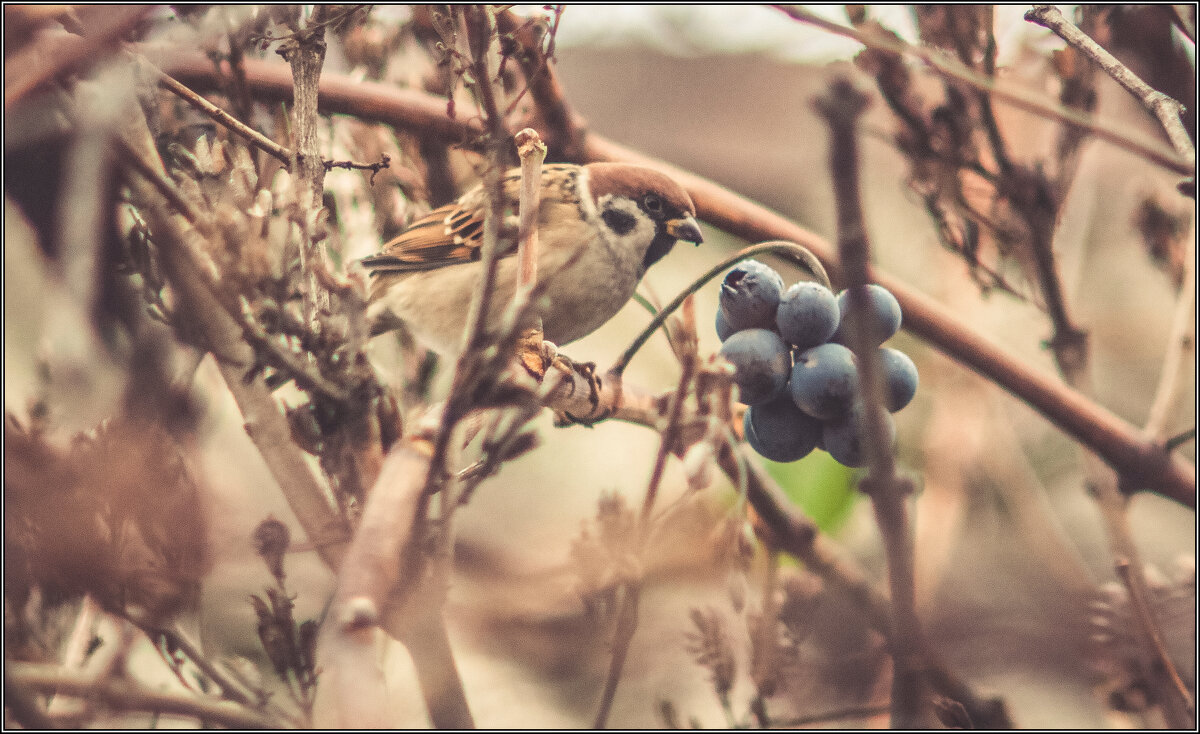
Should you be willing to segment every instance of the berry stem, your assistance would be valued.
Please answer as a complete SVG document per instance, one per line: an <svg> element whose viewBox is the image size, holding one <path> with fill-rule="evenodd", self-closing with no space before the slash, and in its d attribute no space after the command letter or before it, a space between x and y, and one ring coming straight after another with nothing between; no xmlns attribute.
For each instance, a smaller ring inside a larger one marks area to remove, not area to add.
<svg viewBox="0 0 1200 734"><path fill-rule="evenodd" d="M831 288L830 280L819 260L804 246L791 242L777 240L760 243L743 249L712 267L679 293L675 299L661 309L610 369L610 373L622 374L634 356L671 314L681 306L688 296L694 294L729 268L744 260L750 259L762 254L776 254L808 271L821 284L827 288Z"/></svg>

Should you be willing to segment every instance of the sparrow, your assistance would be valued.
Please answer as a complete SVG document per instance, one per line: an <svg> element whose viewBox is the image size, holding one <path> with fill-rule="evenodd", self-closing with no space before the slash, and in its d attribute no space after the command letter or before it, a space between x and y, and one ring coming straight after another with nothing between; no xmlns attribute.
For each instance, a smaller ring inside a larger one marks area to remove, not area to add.
<svg viewBox="0 0 1200 734"><path fill-rule="evenodd" d="M590 334L614 316L629 300L648 268L668 254L677 241L703 242L693 203L683 187L665 174L646 167L620 163L593 163L585 165L549 164L542 166L538 234L537 274L543 297L537 302L546 341L562 346ZM481 255L486 199L481 184L463 194L457 201L431 211L383 247L380 253L360 261L371 276L367 313L373 336L403 326L427 347L446 355L459 351L470 301L482 275ZM511 169L504 177L505 216L501 230L495 294L489 314L489 328L496 328L515 289L520 169Z"/></svg>

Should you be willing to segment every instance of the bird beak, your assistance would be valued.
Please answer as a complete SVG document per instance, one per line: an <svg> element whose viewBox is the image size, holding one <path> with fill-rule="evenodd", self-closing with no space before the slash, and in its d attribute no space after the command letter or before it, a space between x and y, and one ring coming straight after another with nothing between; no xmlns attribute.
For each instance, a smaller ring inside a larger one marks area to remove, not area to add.
<svg viewBox="0 0 1200 734"><path fill-rule="evenodd" d="M668 220L665 223L667 233L678 240L688 241L699 245L703 240L698 223L692 216L686 216L681 218Z"/></svg>

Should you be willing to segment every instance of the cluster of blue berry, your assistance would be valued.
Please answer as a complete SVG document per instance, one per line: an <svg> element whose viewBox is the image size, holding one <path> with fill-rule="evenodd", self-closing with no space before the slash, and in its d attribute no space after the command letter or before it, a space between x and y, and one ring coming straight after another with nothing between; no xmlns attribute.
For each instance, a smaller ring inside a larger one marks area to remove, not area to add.
<svg viewBox="0 0 1200 734"><path fill-rule="evenodd" d="M734 367L741 401L749 406L744 419L745 438L759 454L776 462L796 461L820 447L843 465L857 467L865 462L863 447L863 412L855 354L849 349L844 317L849 308L847 291L837 296L821 284L803 281L785 289L781 276L773 269L755 260L744 261L730 271L722 283L715 330L723 343L721 353ZM868 329L878 349L886 385L885 406L893 413L910 403L917 389L918 373L911 359L900 351L880 346L900 329L902 314L894 295L879 285L868 285ZM887 423L891 443L895 438L890 414Z"/></svg>

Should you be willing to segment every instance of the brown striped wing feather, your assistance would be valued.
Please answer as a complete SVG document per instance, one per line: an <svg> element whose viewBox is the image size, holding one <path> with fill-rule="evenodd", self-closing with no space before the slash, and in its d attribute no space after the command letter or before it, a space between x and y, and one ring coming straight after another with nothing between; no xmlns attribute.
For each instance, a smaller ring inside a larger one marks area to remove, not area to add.
<svg viewBox="0 0 1200 734"><path fill-rule="evenodd" d="M425 271L455 264L480 260L483 235L483 191L477 186L457 202L440 207L413 223L407 230L384 245L379 254L365 258L360 262L373 273ZM503 183L506 200L504 228L501 233L501 257L516 253L516 233L508 228L515 225L520 182L520 169L512 169L506 174ZM578 170L576 166L565 164L549 164L543 168L543 183L549 177L562 180L564 173ZM569 191L543 191L543 200L575 200L573 188Z"/></svg>

